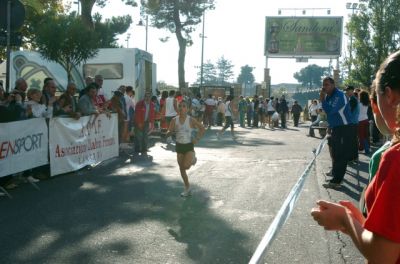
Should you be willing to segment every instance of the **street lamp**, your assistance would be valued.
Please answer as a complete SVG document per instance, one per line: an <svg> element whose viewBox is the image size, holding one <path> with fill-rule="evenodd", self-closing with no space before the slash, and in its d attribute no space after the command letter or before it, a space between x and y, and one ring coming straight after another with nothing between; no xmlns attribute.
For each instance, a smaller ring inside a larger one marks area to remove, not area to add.
<svg viewBox="0 0 400 264"><path fill-rule="evenodd" d="M129 41L131 34L129 33L127 34L126 43L126 48L129 48Z"/></svg>
<svg viewBox="0 0 400 264"><path fill-rule="evenodd" d="M203 13L202 30L202 34L201 32L200 36L202 39L201 57L201 66L200 73L200 87L204 86L203 85L203 75L204 57L204 42L205 34L204 36L205 20L205 10Z"/></svg>
<svg viewBox="0 0 400 264"><path fill-rule="evenodd" d="M145 20L145 24L144 24L142 19L141 18L137 25L140 26L145 26L145 51L147 51L148 41L148 15L146 15Z"/></svg>

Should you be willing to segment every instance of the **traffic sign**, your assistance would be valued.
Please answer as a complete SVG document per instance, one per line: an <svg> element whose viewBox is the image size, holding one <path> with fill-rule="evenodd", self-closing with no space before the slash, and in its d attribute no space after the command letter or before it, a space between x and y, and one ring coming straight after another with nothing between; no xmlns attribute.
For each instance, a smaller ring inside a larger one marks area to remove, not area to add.
<svg viewBox="0 0 400 264"><path fill-rule="evenodd" d="M18 0L0 0L0 29L7 30L7 18L8 2L10 1L11 7L10 5L11 9L10 26L12 31L19 30L17 29L21 28L24 22L25 18L25 8L23 4Z"/></svg>

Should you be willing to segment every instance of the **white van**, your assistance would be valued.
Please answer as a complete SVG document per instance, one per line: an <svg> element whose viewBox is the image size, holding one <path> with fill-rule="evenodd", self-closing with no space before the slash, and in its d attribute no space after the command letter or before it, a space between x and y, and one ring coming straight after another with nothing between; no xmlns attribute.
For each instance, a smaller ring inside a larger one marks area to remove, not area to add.
<svg viewBox="0 0 400 264"><path fill-rule="evenodd" d="M155 94L156 92L156 66L153 62L153 58L152 54L142 50L134 48L110 48L106 49L100 49L97 55L72 70L72 78L79 90L85 87L84 81L87 76L93 76L100 74L104 77L103 88L106 97L111 98L113 91L117 90L120 85L132 86L136 93L136 100L140 100L144 96L144 92L148 90ZM67 74L64 68L57 63L43 59L39 53L34 51L13 51L11 55L10 86L13 87L15 80L22 77L27 81L29 88L37 88L41 89L43 85L43 81L46 77L50 77L54 79L60 91L66 90L67 82Z"/></svg>

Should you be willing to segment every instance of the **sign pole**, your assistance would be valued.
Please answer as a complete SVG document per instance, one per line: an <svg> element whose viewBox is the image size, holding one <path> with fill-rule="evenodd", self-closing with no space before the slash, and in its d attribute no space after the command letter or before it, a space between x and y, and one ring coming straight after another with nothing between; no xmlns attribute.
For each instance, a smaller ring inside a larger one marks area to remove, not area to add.
<svg viewBox="0 0 400 264"><path fill-rule="evenodd" d="M6 90L8 93L11 89L10 88L10 57L11 49L10 45L11 35L11 0L8 0L7 7L7 40L6 51L7 55L6 68Z"/></svg>

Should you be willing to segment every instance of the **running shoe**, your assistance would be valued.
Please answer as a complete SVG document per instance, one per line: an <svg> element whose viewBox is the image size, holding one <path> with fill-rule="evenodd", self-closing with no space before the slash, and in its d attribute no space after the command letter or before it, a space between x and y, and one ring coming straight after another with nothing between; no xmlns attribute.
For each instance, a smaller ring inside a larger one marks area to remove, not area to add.
<svg viewBox="0 0 400 264"><path fill-rule="evenodd" d="M179 195L182 197L186 197L191 196L192 192L191 194L191 189L187 189L189 190L186 190Z"/></svg>

